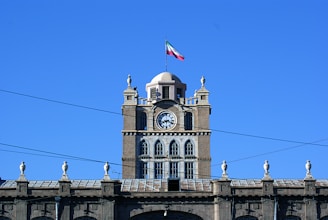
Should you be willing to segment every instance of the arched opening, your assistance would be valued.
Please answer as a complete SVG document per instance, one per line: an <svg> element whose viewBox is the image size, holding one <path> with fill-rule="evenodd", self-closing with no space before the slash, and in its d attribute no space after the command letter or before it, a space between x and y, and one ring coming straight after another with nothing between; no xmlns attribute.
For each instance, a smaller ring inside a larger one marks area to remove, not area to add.
<svg viewBox="0 0 328 220"><path fill-rule="evenodd" d="M194 147L191 141L189 139L185 144L185 156L193 156L194 154Z"/></svg>
<svg viewBox="0 0 328 220"><path fill-rule="evenodd" d="M36 217L31 220L53 220L53 218L43 216L41 217ZM1 217L0 220L2 220Z"/></svg>
<svg viewBox="0 0 328 220"><path fill-rule="evenodd" d="M257 218L252 216L242 216L240 217L239 217L235 220L257 220Z"/></svg>
<svg viewBox="0 0 328 220"><path fill-rule="evenodd" d="M163 146L163 144L158 140L155 144L154 155L157 156L162 156L163 154L163 149L164 151Z"/></svg>
<svg viewBox="0 0 328 220"><path fill-rule="evenodd" d="M76 218L73 220L98 220L96 218L87 216L84 216Z"/></svg>
<svg viewBox="0 0 328 220"><path fill-rule="evenodd" d="M202 218L196 215L189 213L176 211L166 210L163 210L159 211L155 211L143 213L135 216L130 219L133 220L155 220L153 219L160 220L177 220L175 219L184 220L202 220Z"/></svg>
<svg viewBox="0 0 328 220"><path fill-rule="evenodd" d="M142 140L139 145L140 147L140 155L148 155L148 145L146 141L144 140Z"/></svg>
<svg viewBox="0 0 328 220"><path fill-rule="evenodd" d="M0 220L12 220L10 218L6 217L0 216Z"/></svg>
<svg viewBox="0 0 328 220"><path fill-rule="evenodd" d="M174 157L175 156L179 156L179 147L176 141L173 140L170 144L169 149L169 155Z"/></svg>
<svg viewBox="0 0 328 220"><path fill-rule="evenodd" d="M301 218L296 216L287 216L283 219L286 220L301 220Z"/></svg>

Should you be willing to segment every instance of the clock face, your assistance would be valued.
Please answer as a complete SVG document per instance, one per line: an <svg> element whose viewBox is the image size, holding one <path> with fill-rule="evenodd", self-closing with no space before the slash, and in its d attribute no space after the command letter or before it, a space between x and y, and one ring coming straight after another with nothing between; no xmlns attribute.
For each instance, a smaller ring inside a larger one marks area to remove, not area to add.
<svg viewBox="0 0 328 220"><path fill-rule="evenodd" d="M166 111L162 111L164 112L159 113L156 120L157 124L157 126L161 129L171 129L175 127L176 123L176 117L173 113Z"/></svg>

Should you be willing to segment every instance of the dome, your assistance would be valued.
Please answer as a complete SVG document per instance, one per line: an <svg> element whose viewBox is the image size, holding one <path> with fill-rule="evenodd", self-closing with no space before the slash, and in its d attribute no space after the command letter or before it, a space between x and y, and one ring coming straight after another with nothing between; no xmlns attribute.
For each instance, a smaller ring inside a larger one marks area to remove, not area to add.
<svg viewBox="0 0 328 220"><path fill-rule="evenodd" d="M171 73L167 72L163 72L154 77L151 81L151 83L155 83L161 81L174 81L180 83L181 83L181 80L175 75Z"/></svg>

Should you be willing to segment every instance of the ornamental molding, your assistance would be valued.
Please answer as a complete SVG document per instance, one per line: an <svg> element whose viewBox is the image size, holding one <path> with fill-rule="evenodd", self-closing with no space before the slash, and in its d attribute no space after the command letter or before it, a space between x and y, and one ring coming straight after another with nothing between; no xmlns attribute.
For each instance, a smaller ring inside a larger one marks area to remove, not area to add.
<svg viewBox="0 0 328 220"><path fill-rule="evenodd" d="M209 136L211 135L211 131L210 130L200 131L143 131L129 130L125 130L121 133L125 136Z"/></svg>

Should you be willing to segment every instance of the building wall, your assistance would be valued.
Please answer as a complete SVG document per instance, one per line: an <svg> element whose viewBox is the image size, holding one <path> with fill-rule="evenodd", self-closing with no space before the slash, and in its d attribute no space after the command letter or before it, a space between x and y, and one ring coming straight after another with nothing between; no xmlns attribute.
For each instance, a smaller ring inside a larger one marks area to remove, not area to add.
<svg viewBox="0 0 328 220"><path fill-rule="evenodd" d="M128 186L125 181L104 181L96 180L86 183L78 180L72 181L55 181L51 183L44 181L0 181L0 219L36 219L42 217L46 219L56 219L56 211L58 207L58 219L68 220L91 219L111 220L116 219L122 220L127 219L149 219L167 214L167 219L186 216L190 219L213 219L217 220L246 219L272 220L276 213L276 219L324 220L328 218L328 180L233 180L222 179L218 180L207 180L212 182L206 187L197 180L184 182L189 185L182 185L179 191L169 191L166 184L151 189L141 188L141 183L131 179L133 183Z"/></svg>

